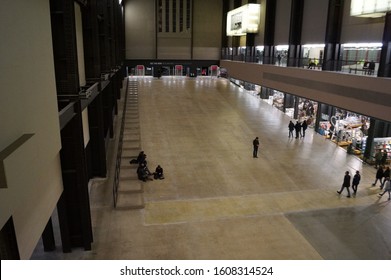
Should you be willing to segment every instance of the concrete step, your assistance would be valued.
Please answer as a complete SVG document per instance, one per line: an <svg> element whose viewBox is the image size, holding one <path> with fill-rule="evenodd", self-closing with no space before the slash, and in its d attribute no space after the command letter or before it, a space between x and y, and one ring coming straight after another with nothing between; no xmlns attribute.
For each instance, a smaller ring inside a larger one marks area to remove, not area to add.
<svg viewBox="0 0 391 280"><path fill-rule="evenodd" d="M121 160L121 172L124 169L130 169L134 170L135 173L138 166L137 162L136 164L130 164L130 162L132 159L136 159L136 157L131 158L129 157L122 157Z"/></svg>
<svg viewBox="0 0 391 280"><path fill-rule="evenodd" d="M123 151L126 150L135 150L139 151L141 150L140 146L140 142L138 141L123 141L122 147Z"/></svg>
<svg viewBox="0 0 391 280"><path fill-rule="evenodd" d="M138 179L136 169L121 169L120 173L120 177L119 178L120 182L125 181L131 180L138 181Z"/></svg>
<svg viewBox="0 0 391 280"><path fill-rule="evenodd" d="M129 118L138 119L139 117L139 112L137 111L138 110L134 111L128 109L125 114L125 118L127 119Z"/></svg>
<svg viewBox="0 0 391 280"><path fill-rule="evenodd" d="M144 197L142 193L133 193L119 192L117 198L116 210L124 210L141 209L145 208L145 206Z"/></svg>
<svg viewBox="0 0 391 280"><path fill-rule="evenodd" d="M124 158L137 158L138 155L141 149L140 148L134 149L123 148L121 157Z"/></svg>
<svg viewBox="0 0 391 280"><path fill-rule="evenodd" d="M129 119L125 117L125 124L134 124L139 126L139 119L133 119L129 118Z"/></svg>
<svg viewBox="0 0 391 280"><path fill-rule="evenodd" d="M136 141L140 142L140 135L138 134L129 133L125 134L124 132L123 137L123 141Z"/></svg>
<svg viewBox="0 0 391 280"><path fill-rule="evenodd" d="M124 131L129 131L127 132L135 133L139 134L140 130L140 128L139 127L135 127L126 125L124 127Z"/></svg>
<svg viewBox="0 0 391 280"><path fill-rule="evenodd" d="M134 122L126 121L126 119L124 123L126 127L133 128L140 128L139 122L136 122L132 121Z"/></svg>
<svg viewBox="0 0 391 280"><path fill-rule="evenodd" d="M142 182L139 180L124 180L119 182L118 191L119 192L128 193L126 194L138 193L142 193L144 192L144 188Z"/></svg>

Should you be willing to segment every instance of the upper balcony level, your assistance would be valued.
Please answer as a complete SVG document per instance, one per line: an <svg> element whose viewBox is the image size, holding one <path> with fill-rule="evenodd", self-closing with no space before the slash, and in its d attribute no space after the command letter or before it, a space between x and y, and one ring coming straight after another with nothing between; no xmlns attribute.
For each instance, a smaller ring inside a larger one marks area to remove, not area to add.
<svg viewBox="0 0 391 280"><path fill-rule="evenodd" d="M220 66L227 69L229 76L233 78L274 89L341 108L347 110L389 122L391 122L391 78L384 78L376 77L375 72L371 75L357 75L358 71L351 70L338 72L332 71L318 71L304 66L298 67L284 67L284 62L272 61L275 64L262 64L258 62L253 62L226 60L220 60Z"/></svg>
<svg viewBox="0 0 391 280"><path fill-rule="evenodd" d="M280 66L294 65L296 67L318 70L322 69L325 44L314 44L310 45L302 45L300 48L300 58L288 59L288 55L289 45L279 45L274 47L274 57L264 57L264 46L246 47L226 47L221 50L221 59L228 60L266 64L270 64ZM333 70L335 71L359 75L370 75L377 76L381 52L382 43L355 43L350 44L342 44L340 51L340 59L336 61Z"/></svg>

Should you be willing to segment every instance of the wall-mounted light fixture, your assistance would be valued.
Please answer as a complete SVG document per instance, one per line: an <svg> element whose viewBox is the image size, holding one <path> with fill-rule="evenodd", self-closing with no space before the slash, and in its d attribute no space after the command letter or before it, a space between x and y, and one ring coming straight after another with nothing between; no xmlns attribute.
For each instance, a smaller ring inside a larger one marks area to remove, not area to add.
<svg viewBox="0 0 391 280"><path fill-rule="evenodd" d="M384 16L387 12L387 11L391 11L391 0L351 0L350 14L351 16L362 17L368 17L373 18L380 17Z"/></svg>
<svg viewBox="0 0 391 280"><path fill-rule="evenodd" d="M242 36L248 33L257 33L259 29L260 17L260 4L246 4L236 9L232 10L227 13L227 31L226 29L227 36Z"/></svg>

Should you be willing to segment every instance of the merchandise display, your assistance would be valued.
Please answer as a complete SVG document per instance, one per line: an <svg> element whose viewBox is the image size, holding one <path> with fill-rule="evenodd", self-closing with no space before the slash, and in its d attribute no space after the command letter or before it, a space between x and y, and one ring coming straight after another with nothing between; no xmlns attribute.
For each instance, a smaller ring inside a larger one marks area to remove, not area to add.
<svg viewBox="0 0 391 280"><path fill-rule="evenodd" d="M325 136L338 145L347 149L350 154L360 155L364 154L366 146L367 138L367 133L369 125L369 118L355 114L344 111L338 111L336 115L330 118L330 122L325 121L319 122L320 128L318 132Z"/></svg>
<svg viewBox="0 0 391 280"><path fill-rule="evenodd" d="M292 120L294 117L294 108L285 108L285 114L288 115Z"/></svg>
<svg viewBox="0 0 391 280"><path fill-rule="evenodd" d="M282 111L283 111L284 105L284 93L274 90L273 99L273 106Z"/></svg>
<svg viewBox="0 0 391 280"><path fill-rule="evenodd" d="M387 153L387 156L385 164L390 164L391 158L391 137L387 137L389 138L374 138L371 152L372 160L374 163L376 153L379 151L383 153Z"/></svg>
<svg viewBox="0 0 391 280"><path fill-rule="evenodd" d="M316 118L318 103L314 101L306 99L300 98L299 99L298 110L299 110L298 114L300 121L306 120L309 127L313 127L315 126Z"/></svg>

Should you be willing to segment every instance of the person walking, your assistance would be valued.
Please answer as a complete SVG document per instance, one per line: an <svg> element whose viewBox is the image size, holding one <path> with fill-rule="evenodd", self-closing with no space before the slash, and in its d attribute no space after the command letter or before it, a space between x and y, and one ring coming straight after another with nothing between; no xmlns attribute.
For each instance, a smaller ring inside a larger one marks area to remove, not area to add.
<svg viewBox="0 0 391 280"><path fill-rule="evenodd" d="M293 132L295 128L295 126L293 122L291 121L290 121L288 126L289 132L288 138L292 137L293 139Z"/></svg>
<svg viewBox="0 0 391 280"><path fill-rule="evenodd" d="M381 163L384 167L385 166L387 161L387 152L385 149L382 155L381 162Z"/></svg>
<svg viewBox="0 0 391 280"><path fill-rule="evenodd" d="M385 187L383 193L379 194L380 198L381 197L387 192L388 192L389 196L388 200L391 200L391 190L390 177L386 177L384 181L386 182L385 185Z"/></svg>
<svg viewBox="0 0 391 280"><path fill-rule="evenodd" d="M294 138L298 139L299 138L299 134L301 138L301 125L298 120L295 125L296 137Z"/></svg>
<svg viewBox="0 0 391 280"><path fill-rule="evenodd" d="M379 180L381 185L382 183L382 179L384 174L383 167L380 165L377 171L376 176L375 182L371 185L373 186L376 186L377 181Z"/></svg>
<svg viewBox="0 0 391 280"><path fill-rule="evenodd" d="M308 127L307 122L308 121L304 120L301 125L302 129L302 135L303 139L305 136L305 132L307 128Z"/></svg>
<svg viewBox="0 0 391 280"><path fill-rule="evenodd" d="M253 158L257 158L259 143L259 139L257 136L253 141Z"/></svg>
<svg viewBox="0 0 391 280"><path fill-rule="evenodd" d="M380 150L376 152L375 157L375 168L377 169L381 164L382 155L382 151Z"/></svg>
<svg viewBox="0 0 391 280"><path fill-rule="evenodd" d="M341 194L344 188L346 188L348 193L347 197L349 198L351 197L350 194L350 188L349 190L351 177L349 174L349 171L346 171L345 174L342 186L340 190L341 191L337 191L338 194Z"/></svg>
<svg viewBox="0 0 391 280"><path fill-rule="evenodd" d="M359 171L357 169L356 173L353 178L352 182L352 186L353 194L356 195L359 183L360 183L361 176Z"/></svg>
<svg viewBox="0 0 391 280"><path fill-rule="evenodd" d="M390 178L391 174L390 173L390 167L388 167L384 170L383 174L383 178ZM383 189L384 185L386 180L384 179L380 186L380 189Z"/></svg>

